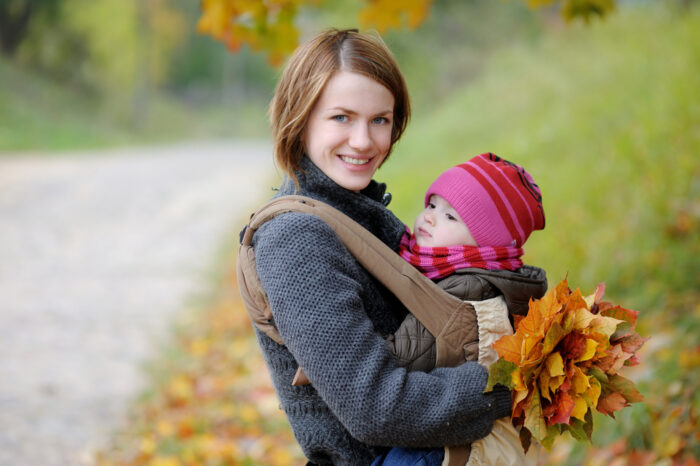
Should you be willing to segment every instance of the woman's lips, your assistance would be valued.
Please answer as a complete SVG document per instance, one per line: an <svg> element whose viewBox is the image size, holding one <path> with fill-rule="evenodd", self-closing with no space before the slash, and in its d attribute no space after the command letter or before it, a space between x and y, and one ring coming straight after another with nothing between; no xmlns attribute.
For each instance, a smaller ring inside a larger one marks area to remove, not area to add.
<svg viewBox="0 0 700 466"><path fill-rule="evenodd" d="M368 158L354 157L340 154L339 157L345 162L353 165L357 165L359 166L367 164L371 159L372 158Z"/></svg>
<svg viewBox="0 0 700 466"><path fill-rule="evenodd" d="M349 170L354 171L363 171L368 170L372 168L373 164L371 163L374 157L354 157L342 154L338 154L337 157L342 162L344 167Z"/></svg>

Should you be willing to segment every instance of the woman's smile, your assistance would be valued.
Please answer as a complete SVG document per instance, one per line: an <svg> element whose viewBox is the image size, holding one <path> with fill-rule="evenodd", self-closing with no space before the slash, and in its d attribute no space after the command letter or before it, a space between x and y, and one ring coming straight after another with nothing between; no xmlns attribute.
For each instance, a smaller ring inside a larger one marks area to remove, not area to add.
<svg viewBox="0 0 700 466"><path fill-rule="evenodd" d="M352 165L356 165L360 166L365 165L369 163L370 159L367 159L355 158L343 155L340 155L341 160Z"/></svg>

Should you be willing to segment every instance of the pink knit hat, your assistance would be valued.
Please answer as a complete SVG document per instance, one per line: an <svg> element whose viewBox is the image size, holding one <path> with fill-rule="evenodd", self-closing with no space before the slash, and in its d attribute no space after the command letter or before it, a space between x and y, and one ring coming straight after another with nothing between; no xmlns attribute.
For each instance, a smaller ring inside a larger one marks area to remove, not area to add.
<svg viewBox="0 0 700 466"><path fill-rule="evenodd" d="M523 168L491 153L486 153L475 157L442 173L430 186L425 197L426 207L432 194L436 194L442 197L454 208L465 223L479 246L515 246L520 247L525 243L532 231L544 229L545 219L540 190L531 177Z"/></svg>

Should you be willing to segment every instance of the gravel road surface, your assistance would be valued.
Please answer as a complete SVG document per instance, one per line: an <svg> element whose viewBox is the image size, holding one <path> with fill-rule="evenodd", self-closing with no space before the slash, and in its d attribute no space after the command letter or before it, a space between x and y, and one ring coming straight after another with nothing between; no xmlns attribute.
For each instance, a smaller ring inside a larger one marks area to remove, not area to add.
<svg viewBox="0 0 700 466"><path fill-rule="evenodd" d="M275 179L270 146L265 143L186 143L170 147L103 151L99 153L0 157L0 466L63 466L91 464L91 453L107 441L111 432L122 423L128 406L144 385L142 365L156 350L189 297L206 288L206 274L227 234L232 234L253 206L268 196Z"/></svg>

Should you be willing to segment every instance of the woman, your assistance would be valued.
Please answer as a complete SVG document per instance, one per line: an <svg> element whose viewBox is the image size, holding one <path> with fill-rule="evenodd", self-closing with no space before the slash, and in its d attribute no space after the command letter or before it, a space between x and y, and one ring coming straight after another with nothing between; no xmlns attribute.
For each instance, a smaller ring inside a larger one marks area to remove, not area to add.
<svg viewBox="0 0 700 466"><path fill-rule="evenodd" d="M510 414L510 393L505 389L483 394L487 378L486 370L476 363L466 363L456 368L438 368L429 373L409 372L397 365L382 336L395 331L406 314L406 308L353 259L329 226L315 216L289 212L272 219L258 230L253 238L258 274L269 300L275 323L286 344L280 345L258 331L257 337L279 398L296 437L311 464L367 465L394 446L434 449L429 454L443 455L441 446L469 443L489 433L494 420ZM328 31L306 42L294 53L286 67L270 104L276 162L287 175L277 195L301 194L323 201L349 215L395 250L406 227L384 206L385 186L371 179L405 129L411 111L404 79L386 47L378 40L354 31ZM291 386L298 365L302 366L312 386Z"/></svg>

